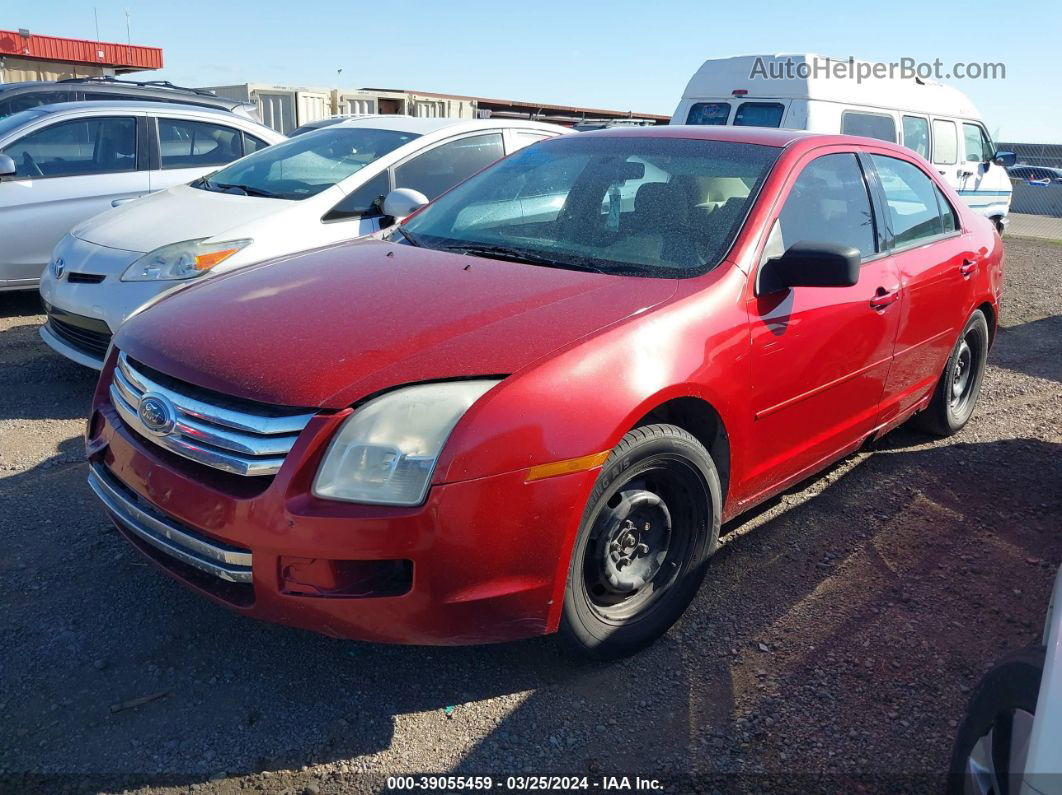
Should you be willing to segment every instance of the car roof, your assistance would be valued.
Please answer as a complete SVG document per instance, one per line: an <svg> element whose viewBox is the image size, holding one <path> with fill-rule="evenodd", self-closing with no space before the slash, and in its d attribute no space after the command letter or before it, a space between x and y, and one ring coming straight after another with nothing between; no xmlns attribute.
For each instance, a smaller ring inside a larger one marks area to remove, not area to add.
<svg viewBox="0 0 1062 795"><path fill-rule="evenodd" d="M423 135L446 129L498 129L519 126L547 130L563 129L558 126L539 122L518 120L499 120L461 119L434 117L427 118L396 115L376 115L344 120L333 125L328 125L329 129L344 127L359 127L417 133Z"/></svg>
<svg viewBox="0 0 1062 795"><path fill-rule="evenodd" d="M246 119L225 109L200 105L188 102L143 101L114 99L116 100L91 100L72 102L53 103L36 106L29 109L48 113L71 112L82 110L112 110L170 112L186 112L214 114L228 118Z"/></svg>
<svg viewBox="0 0 1062 795"><path fill-rule="evenodd" d="M818 133L802 130L722 125L662 125L650 127L617 127L579 133L580 137L643 137L703 140L753 144L783 148L796 144L809 145L841 144L855 146L878 146L907 154L913 151L897 144L879 139L848 135Z"/></svg>

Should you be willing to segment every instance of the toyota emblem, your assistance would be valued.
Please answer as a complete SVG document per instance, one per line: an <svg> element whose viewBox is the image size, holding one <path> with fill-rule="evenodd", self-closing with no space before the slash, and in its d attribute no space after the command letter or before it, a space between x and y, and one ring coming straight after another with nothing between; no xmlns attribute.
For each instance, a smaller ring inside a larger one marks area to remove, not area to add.
<svg viewBox="0 0 1062 795"><path fill-rule="evenodd" d="M52 264L52 271L55 278L57 280L61 279L65 272L65 260L61 257L57 257Z"/></svg>

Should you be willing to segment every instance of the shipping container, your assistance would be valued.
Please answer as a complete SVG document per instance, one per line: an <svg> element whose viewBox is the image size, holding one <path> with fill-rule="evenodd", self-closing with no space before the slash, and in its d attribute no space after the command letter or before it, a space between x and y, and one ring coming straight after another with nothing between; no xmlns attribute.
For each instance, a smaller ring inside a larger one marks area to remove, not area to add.
<svg viewBox="0 0 1062 795"><path fill-rule="evenodd" d="M296 94L297 127L319 119L328 118L334 115L331 92L326 90L309 90L297 89Z"/></svg>
<svg viewBox="0 0 1062 795"><path fill-rule="evenodd" d="M299 125L333 115L332 91L325 89L302 88L258 83L246 83L233 85L203 87L223 97L253 102L257 105L263 123L288 136Z"/></svg>
<svg viewBox="0 0 1062 795"><path fill-rule="evenodd" d="M377 97L373 94L362 92L343 92L336 90L333 94L333 108L335 114L344 116L357 115L369 115L378 113Z"/></svg>

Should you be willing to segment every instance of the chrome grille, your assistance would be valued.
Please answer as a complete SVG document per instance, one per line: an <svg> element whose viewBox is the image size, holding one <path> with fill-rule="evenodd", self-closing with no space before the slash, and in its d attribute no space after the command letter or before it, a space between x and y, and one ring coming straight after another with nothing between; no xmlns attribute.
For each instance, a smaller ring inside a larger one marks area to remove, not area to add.
<svg viewBox="0 0 1062 795"><path fill-rule="evenodd" d="M292 413L281 408L206 397L195 387L178 383L164 384L147 374L124 354L120 352L110 389L111 402L125 423L141 436L171 452L210 467L244 476L262 476L275 474L313 413ZM154 430L145 423L140 414L140 402L147 397L160 398L173 408L173 426L165 432Z"/></svg>

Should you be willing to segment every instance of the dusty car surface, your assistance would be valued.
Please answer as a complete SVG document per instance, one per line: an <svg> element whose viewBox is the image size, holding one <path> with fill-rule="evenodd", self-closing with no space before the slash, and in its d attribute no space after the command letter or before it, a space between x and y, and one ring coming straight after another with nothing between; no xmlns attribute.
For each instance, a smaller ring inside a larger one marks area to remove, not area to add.
<svg viewBox="0 0 1062 795"><path fill-rule="evenodd" d="M125 322L105 360L87 432L91 485L125 536L167 572L215 600L249 615L346 637L402 643L480 643L558 632L579 653L606 659L635 652L666 632L694 598L718 539L720 524L911 418L944 436L962 429L974 409L997 316L1002 280L1001 243L989 221L972 213L917 155L896 145L861 138L748 128L670 127L608 130L561 137L530 146L476 175L398 225L391 239L331 247L250 268L181 290Z"/></svg>

